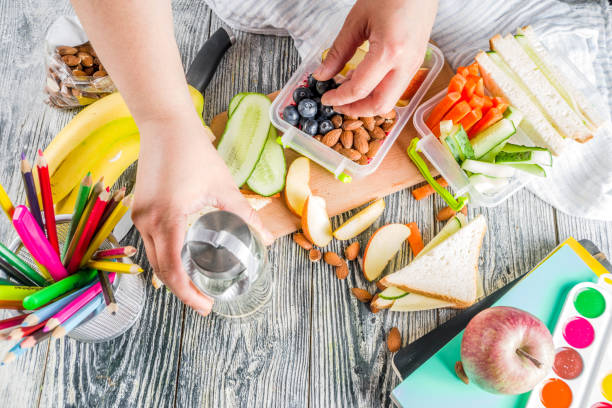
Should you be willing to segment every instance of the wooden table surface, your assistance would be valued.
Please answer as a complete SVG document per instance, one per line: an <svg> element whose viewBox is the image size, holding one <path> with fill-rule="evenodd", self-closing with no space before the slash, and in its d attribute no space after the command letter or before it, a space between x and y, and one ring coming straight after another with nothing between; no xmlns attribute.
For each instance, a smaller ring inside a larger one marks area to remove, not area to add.
<svg viewBox="0 0 612 408"><path fill-rule="evenodd" d="M406 345L453 316L454 311L444 310L403 314L382 312L375 315L349 294L352 286L375 290L354 267L347 279L341 282L323 262L311 264L304 252L286 236L271 247L270 256L275 289L267 313L257 318L233 321L213 316L204 319L183 305L166 290L155 291L147 284L146 301L141 319L127 333L112 341L100 344L84 344L68 339L47 343L30 351L9 366L0 367L0 405L8 407L64 406L85 407L167 407L172 406L203 407L270 406L276 407L391 406L390 391L400 382L391 369L391 354L386 350L385 337L390 327L397 326ZM67 1L16 2L0 0L0 181L18 203L24 200L17 158L23 148L31 158L37 148L44 147L74 114L43 105L43 41L46 28L59 15L73 13ZM469 209L470 216L483 212L490 226L482 250L480 269L484 277L487 294L527 271L567 236L592 239L607 254L612 254L612 223L590 221L562 214L523 189L495 209ZM215 114L226 109L231 96L240 91L270 92L281 87L299 63L299 56L290 39L237 33L237 43L229 50L205 95L205 118L208 122ZM222 24L203 2L182 0L173 2L176 35L186 67L206 38ZM441 228L434 215L445 205L438 197L416 202L407 189L388 197L386 213L377 223L417 221L427 243ZM148 268L142 241L134 230L124 241L139 248L136 260ZM7 244L14 236L6 219L0 219L0 240ZM406 250L391 263L391 269L406 264L411 257ZM335 226L352 214L348 213L332 219ZM342 247L336 240L330 247L338 252ZM0 348L2 354L9 348L3 343ZM367 233L358 238L364 245Z"/></svg>

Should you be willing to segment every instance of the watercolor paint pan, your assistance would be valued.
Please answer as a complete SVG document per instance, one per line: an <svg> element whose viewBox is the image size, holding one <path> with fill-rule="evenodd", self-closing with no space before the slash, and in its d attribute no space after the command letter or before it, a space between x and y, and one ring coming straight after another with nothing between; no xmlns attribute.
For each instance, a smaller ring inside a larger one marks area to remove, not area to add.
<svg viewBox="0 0 612 408"><path fill-rule="evenodd" d="M553 335L553 340L555 347L555 360L552 368L544 380L533 389L525 408L612 408L612 274L605 274L600 276L597 283L583 282L574 286L567 296L556 325Z"/></svg>

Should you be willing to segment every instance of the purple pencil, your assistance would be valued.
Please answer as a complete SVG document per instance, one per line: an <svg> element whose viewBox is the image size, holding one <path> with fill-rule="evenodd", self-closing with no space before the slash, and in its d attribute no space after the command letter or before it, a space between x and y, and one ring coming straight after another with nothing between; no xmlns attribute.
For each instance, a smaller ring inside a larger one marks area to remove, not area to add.
<svg viewBox="0 0 612 408"><path fill-rule="evenodd" d="M21 153L21 170L25 189L29 208L36 221L44 232L44 225L34 181L31 164L29 162L26 158L25 153Z"/></svg>

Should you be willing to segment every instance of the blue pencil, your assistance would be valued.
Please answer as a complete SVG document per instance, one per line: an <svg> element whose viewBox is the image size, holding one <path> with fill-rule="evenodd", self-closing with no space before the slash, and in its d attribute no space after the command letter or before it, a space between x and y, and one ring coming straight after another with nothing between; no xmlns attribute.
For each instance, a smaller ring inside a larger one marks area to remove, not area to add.
<svg viewBox="0 0 612 408"><path fill-rule="evenodd" d="M54 302L49 304L44 307L29 314L27 318L22 322L21 326L30 326L35 325L51 317L59 311L65 306L81 294L96 282L93 283L74 292L69 295L62 298Z"/></svg>
<svg viewBox="0 0 612 408"><path fill-rule="evenodd" d="M63 337L78 326L87 318L91 315L95 316L103 311L106 307L103 296L101 293L95 297L88 303L76 312L68 319L63 323L55 328L53 331L52 338L57 339Z"/></svg>
<svg viewBox="0 0 612 408"><path fill-rule="evenodd" d="M33 177L31 165L25 156L25 153L21 153L21 170L23 178L28 204L30 211L39 225L44 232L45 230L42 215L37 194Z"/></svg>
<svg viewBox="0 0 612 408"><path fill-rule="evenodd" d="M13 361L19 356L25 352L25 349L21 348L21 344L22 340L21 341L11 348L4 358L0 365L5 365L10 363Z"/></svg>

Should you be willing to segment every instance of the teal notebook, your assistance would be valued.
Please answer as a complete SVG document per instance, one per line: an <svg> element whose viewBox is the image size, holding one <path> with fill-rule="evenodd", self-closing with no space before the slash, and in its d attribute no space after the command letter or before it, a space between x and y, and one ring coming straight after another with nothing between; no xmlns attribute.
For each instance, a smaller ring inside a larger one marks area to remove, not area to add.
<svg viewBox="0 0 612 408"><path fill-rule="evenodd" d="M587 281L596 281L598 275L607 272L579 243L571 237L498 301L494 306L511 306L528 311L543 321L552 332L566 296L570 289L577 283ZM471 408L476 407L523 408L530 393L515 396L497 395L483 391L473 384L466 385L457 378L454 369L455 362L460 360L460 346L463 332L461 332L392 391L391 398L401 407L436 407Z"/></svg>

